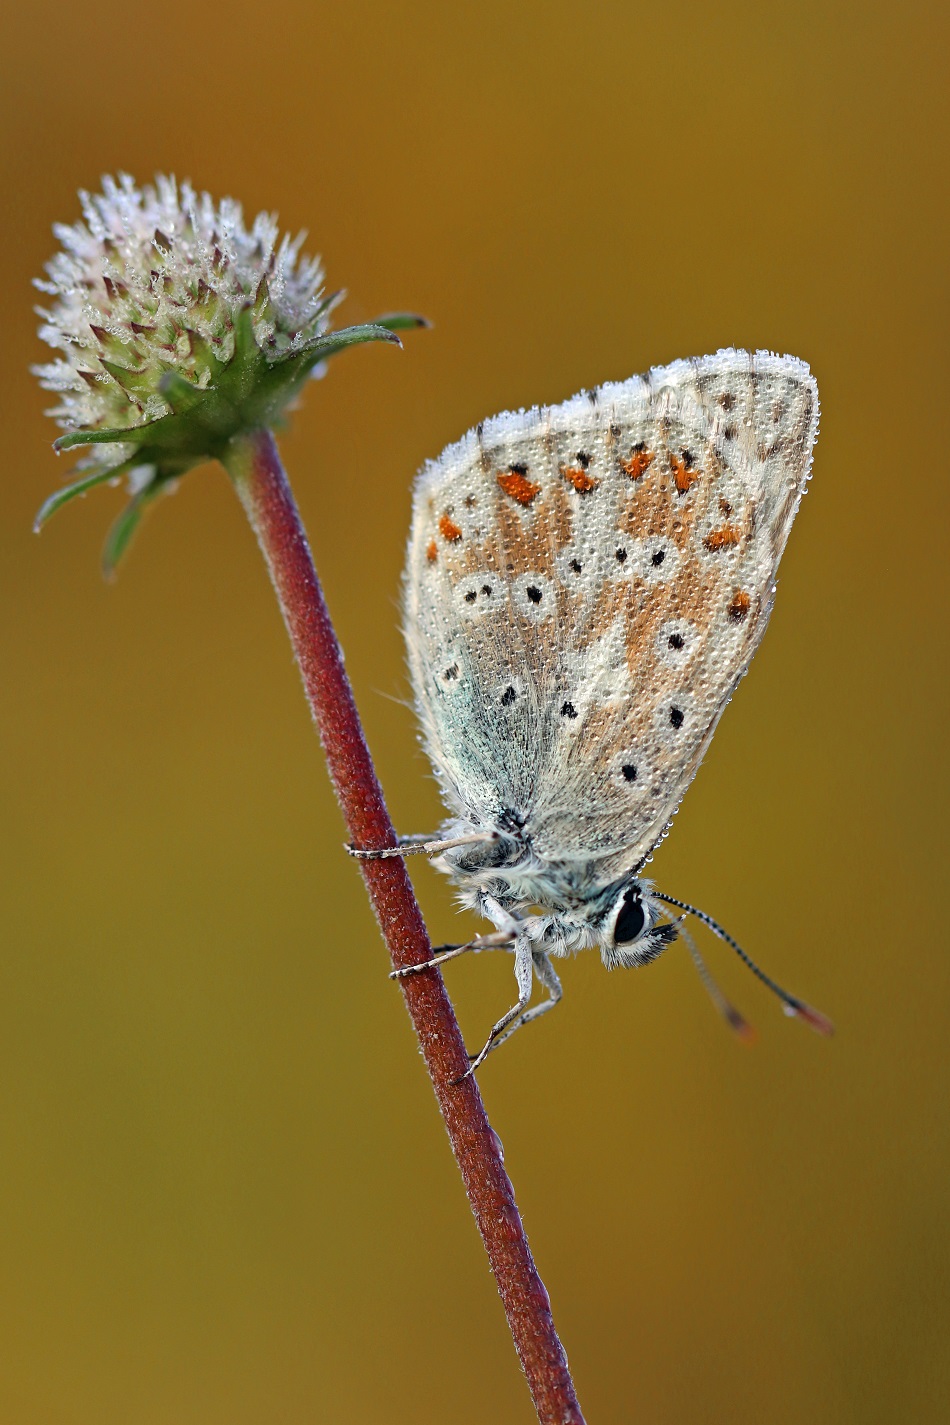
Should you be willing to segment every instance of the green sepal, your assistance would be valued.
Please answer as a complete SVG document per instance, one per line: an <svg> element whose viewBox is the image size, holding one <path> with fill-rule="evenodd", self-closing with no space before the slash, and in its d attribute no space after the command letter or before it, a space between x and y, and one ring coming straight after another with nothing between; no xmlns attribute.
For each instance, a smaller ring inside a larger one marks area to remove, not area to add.
<svg viewBox="0 0 950 1425"><path fill-rule="evenodd" d="M254 318L259 321L273 321L276 315L272 304L267 274L261 276L253 301L252 309Z"/></svg>
<svg viewBox="0 0 950 1425"><path fill-rule="evenodd" d="M394 331L379 323L369 323L346 328L315 339L280 358L272 364L277 366L295 363L305 364L308 371L315 365L349 346L375 341L385 341L401 346L401 341Z"/></svg>
<svg viewBox="0 0 950 1425"><path fill-rule="evenodd" d="M204 389L198 388L175 371L168 371L160 378L157 391L175 415L184 414L196 407L206 394Z"/></svg>
<svg viewBox="0 0 950 1425"><path fill-rule="evenodd" d="M136 440L137 434L146 427L139 426L131 428L116 428L101 430L84 430L72 432L58 438L53 444L53 449L58 452L88 444L111 443Z"/></svg>
<svg viewBox="0 0 950 1425"><path fill-rule="evenodd" d="M114 481L129 470L133 462L129 461L108 469L96 472L60 489L44 501L35 518L33 527L34 533L39 533L46 521L62 506L100 484Z"/></svg>
<svg viewBox="0 0 950 1425"><path fill-rule="evenodd" d="M126 550L139 524L147 506L157 495L165 482L156 478L148 486L136 493L122 511L111 527L104 546L102 556L102 572L105 579L111 581L115 576L118 564Z"/></svg>
<svg viewBox="0 0 950 1425"><path fill-rule="evenodd" d="M127 394L137 400L146 401L155 389L155 380L153 371L143 370L139 371L128 369L101 356L98 361L103 368Z"/></svg>
<svg viewBox="0 0 950 1425"><path fill-rule="evenodd" d="M246 305L238 311L234 327L235 337L234 353L229 366L236 362L246 362L251 361L257 356L261 354L257 344L254 332L254 316L251 305Z"/></svg>
<svg viewBox="0 0 950 1425"><path fill-rule="evenodd" d="M431 329L433 323L422 315L410 313L388 313L376 318L374 324L385 328L391 331L414 329Z"/></svg>
<svg viewBox="0 0 950 1425"><path fill-rule="evenodd" d="M128 344L104 328L96 325L91 325L90 328L100 347L99 359L102 360L102 352L107 352L110 359L127 359L129 354Z"/></svg>
<svg viewBox="0 0 950 1425"><path fill-rule="evenodd" d="M199 371L207 371L211 384L220 377L226 366L218 357L211 343L195 330L187 328L185 334L189 342L190 353L194 360Z"/></svg>

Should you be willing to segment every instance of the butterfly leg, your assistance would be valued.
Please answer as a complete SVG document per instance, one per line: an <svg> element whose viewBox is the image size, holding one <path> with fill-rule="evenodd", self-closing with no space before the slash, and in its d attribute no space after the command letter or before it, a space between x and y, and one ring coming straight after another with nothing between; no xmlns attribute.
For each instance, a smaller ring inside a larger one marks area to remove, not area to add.
<svg viewBox="0 0 950 1425"><path fill-rule="evenodd" d="M478 953L486 950L511 948L513 937L506 931L498 931L488 935L479 936L466 944L443 947L434 947L442 953L436 953L428 960L390 971L389 979L400 979L445 963L468 953Z"/></svg>
<svg viewBox="0 0 950 1425"><path fill-rule="evenodd" d="M498 839L493 833L473 833L447 839L429 838L422 836L399 837L396 846L372 850L357 849L351 844L346 844L346 851L357 860L377 860L419 854L434 856L453 848L466 845L483 844Z"/></svg>
<svg viewBox="0 0 950 1425"><path fill-rule="evenodd" d="M486 1043L481 1051L473 1060L467 1072L462 1078L467 1078L476 1071L511 1023L523 1015L528 1005L531 995L534 964L530 942L525 936L519 936L515 943L515 975L518 988L518 999L515 1005L494 1025Z"/></svg>
<svg viewBox="0 0 950 1425"><path fill-rule="evenodd" d="M526 1009L504 1033L493 1039L490 1049L495 1049L508 1039L519 1029L548 1012L559 1003L563 995L561 983L555 971L548 954L536 948L532 952L533 969L539 981L548 992L548 997L537 1004Z"/></svg>

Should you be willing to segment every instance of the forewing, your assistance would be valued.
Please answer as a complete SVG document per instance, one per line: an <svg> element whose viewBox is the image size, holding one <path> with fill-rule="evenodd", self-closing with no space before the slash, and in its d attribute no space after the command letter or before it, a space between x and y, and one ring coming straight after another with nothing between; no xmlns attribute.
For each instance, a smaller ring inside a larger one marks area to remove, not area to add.
<svg viewBox="0 0 950 1425"><path fill-rule="evenodd" d="M485 423L422 470L417 483L406 582L406 627L411 673L427 746L451 806L474 822L491 826L511 817L527 826L541 858L566 861L613 855L634 866L655 846L694 774L716 723L764 632L771 608L775 573L809 470L818 417L817 388L806 366L793 358L725 351L582 394L559 406L499 416Z"/></svg>

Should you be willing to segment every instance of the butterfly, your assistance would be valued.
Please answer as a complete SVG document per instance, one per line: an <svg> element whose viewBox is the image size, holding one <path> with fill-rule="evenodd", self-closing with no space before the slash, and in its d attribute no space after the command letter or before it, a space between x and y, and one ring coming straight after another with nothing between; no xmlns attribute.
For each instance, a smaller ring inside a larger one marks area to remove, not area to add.
<svg viewBox="0 0 950 1425"><path fill-rule="evenodd" d="M656 890L640 873L668 829L722 714L764 633L772 608L777 567L810 473L819 415L817 385L806 364L789 356L725 350L586 391L561 404L503 413L483 422L421 469L416 481L405 582L404 629L421 735L450 814L438 838L403 838L398 846L363 856L427 853L455 881L461 903L490 920L495 930L394 975L417 973L461 954L491 949L513 951L518 1000L495 1025L469 1072L514 1031L552 1009L563 993L552 959L597 946L606 968L644 966L682 935L716 1003L738 1031L749 1029L712 980L682 921L692 914L730 944L792 1012L827 1033L830 1021L771 981L709 915ZM530 1005L535 978L546 996Z"/></svg>

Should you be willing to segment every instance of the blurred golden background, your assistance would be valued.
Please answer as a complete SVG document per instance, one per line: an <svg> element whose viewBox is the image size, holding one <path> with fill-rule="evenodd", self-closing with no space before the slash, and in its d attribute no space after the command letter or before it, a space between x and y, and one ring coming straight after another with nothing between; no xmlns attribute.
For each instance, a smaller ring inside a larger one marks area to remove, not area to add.
<svg viewBox="0 0 950 1425"><path fill-rule="evenodd" d="M205 467L153 511L114 587L99 581L99 548L122 496L100 491L31 536L36 506L69 472L27 363L43 359L29 283L55 248L49 225L79 217L75 190L121 168L146 181L159 169L308 229L351 323L399 306L428 313L435 330L337 358L282 441L394 818L402 831L430 831L441 813L409 710L396 608L413 470L481 417L732 343L792 352L813 364L824 405L813 482L786 551L773 624L653 869L661 887L719 916L776 977L838 1021L831 1043L792 1023L724 948L703 940L718 975L761 1031L752 1051L729 1037L679 948L645 971L606 975L594 954L564 965L565 1004L490 1061L480 1076L590 1424L938 1422L949 1415L946 1008L943 683L947 514L946 7L931 4L386 4L74 5L40 2L7 11L2 26L3 313L2 658L4 947L0 959L0 1423L8 1425L267 1425L527 1422L533 1414L452 1159L337 813L263 565L222 471ZM451 967L448 983L472 1042L511 1000L511 963L489 957ZM424 864L413 871L436 940L462 934L447 886Z"/></svg>

